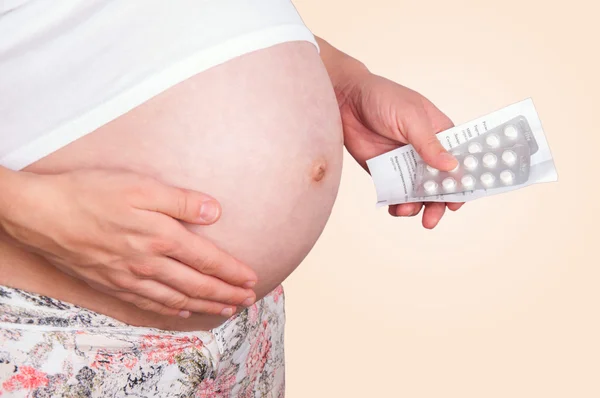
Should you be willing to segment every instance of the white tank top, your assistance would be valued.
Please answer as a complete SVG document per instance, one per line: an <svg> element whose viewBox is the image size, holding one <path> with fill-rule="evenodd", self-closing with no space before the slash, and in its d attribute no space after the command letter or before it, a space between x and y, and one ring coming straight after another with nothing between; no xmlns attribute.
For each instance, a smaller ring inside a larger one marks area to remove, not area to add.
<svg viewBox="0 0 600 398"><path fill-rule="evenodd" d="M283 42L303 40L318 45L289 0L130 0L126 1L96 0L0 0L0 165L17 171L120 116L164 90L202 71L243 54Z"/></svg>

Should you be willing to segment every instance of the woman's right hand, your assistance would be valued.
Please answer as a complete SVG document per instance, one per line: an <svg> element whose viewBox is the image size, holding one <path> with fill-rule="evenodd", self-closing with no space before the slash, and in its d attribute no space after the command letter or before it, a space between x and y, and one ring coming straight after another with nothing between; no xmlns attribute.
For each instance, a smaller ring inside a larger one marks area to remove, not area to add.
<svg viewBox="0 0 600 398"><path fill-rule="evenodd" d="M103 170L78 170L61 174L43 175L21 172L10 172L13 177L7 189L12 193L0 195L0 228L10 240L42 256L62 271L82 280L94 288L144 309L161 314L189 317L191 312L230 315L234 313L237 305L250 306L256 299L252 289L258 278L251 268L235 259L207 240L189 231L178 220L196 224L209 225L218 220L221 211L217 200L201 193L165 185L152 178L128 172Z"/></svg>

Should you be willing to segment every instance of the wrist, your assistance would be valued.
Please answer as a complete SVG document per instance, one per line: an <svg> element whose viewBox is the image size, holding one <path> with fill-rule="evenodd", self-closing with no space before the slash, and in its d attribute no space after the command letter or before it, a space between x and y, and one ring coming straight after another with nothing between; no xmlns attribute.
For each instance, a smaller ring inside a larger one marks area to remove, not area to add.
<svg viewBox="0 0 600 398"><path fill-rule="evenodd" d="M321 57L328 73L340 107L345 103L352 92L370 73L369 69L360 61L337 49L323 39L316 37L321 50Z"/></svg>

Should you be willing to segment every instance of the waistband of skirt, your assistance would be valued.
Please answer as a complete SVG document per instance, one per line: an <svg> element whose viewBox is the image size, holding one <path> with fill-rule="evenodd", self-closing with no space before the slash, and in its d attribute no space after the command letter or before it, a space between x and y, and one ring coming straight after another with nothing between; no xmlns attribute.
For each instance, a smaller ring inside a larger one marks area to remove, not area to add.
<svg viewBox="0 0 600 398"><path fill-rule="evenodd" d="M132 326L108 316L53 298L15 288L0 285L0 328L25 329L31 328L64 331L72 330L76 331L85 330L90 332L94 329L110 329L114 332L121 330L134 334L146 334L151 333L172 334L179 333L150 328Z"/></svg>

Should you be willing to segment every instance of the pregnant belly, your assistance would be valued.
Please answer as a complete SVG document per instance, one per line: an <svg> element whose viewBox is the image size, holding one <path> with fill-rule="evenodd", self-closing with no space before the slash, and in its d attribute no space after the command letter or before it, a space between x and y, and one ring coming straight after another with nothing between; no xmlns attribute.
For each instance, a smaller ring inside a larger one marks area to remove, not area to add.
<svg viewBox="0 0 600 398"><path fill-rule="evenodd" d="M256 270L259 280L256 291L259 298L271 291L297 267L313 246L325 226L337 193L342 165L342 136L336 100L326 72L314 47L306 42L292 42L248 54L202 73L168 90L121 117L30 166L26 170L38 173L53 173L88 167L117 168L151 175L166 183L208 193L219 200L223 209L222 218L213 226L203 227L187 225L193 231L208 238ZM182 330L213 328L223 322L223 318L196 314L187 320L159 317L100 294L56 271L39 259L20 256L23 265L12 267L11 284L81 305L132 324ZM51 271L54 284L43 283L37 270L44 267L46 276ZM14 255L18 257L17 248L10 248Z"/></svg>

